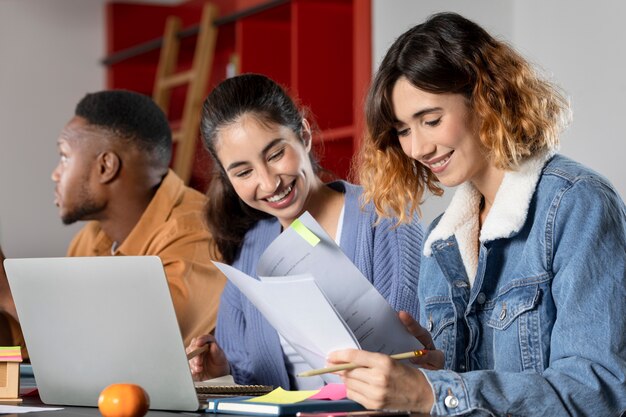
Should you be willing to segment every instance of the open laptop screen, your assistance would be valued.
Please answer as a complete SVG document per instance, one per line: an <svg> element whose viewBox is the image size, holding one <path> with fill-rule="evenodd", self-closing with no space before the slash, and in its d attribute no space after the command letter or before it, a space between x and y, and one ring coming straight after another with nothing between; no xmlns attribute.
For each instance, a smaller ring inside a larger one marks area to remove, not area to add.
<svg viewBox="0 0 626 417"><path fill-rule="evenodd" d="M47 404L96 406L99 394L108 384L125 382L139 384L149 393L151 409L196 411L199 406L161 260L155 256L123 257L87 257L7 259L4 264L29 353L36 381L42 401Z"/></svg>

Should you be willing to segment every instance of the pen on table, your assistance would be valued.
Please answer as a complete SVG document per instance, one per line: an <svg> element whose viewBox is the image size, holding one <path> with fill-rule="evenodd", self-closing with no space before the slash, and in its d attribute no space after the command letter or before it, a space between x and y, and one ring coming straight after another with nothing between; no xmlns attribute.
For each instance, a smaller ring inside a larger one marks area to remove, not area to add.
<svg viewBox="0 0 626 417"><path fill-rule="evenodd" d="M192 351L187 354L187 359L190 360L193 358L206 351L209 349L209 344L206 344Z"/></svg>
<svg viewBox="0 0 626 417"><path fill-rule="evenodd" d="M338 365L324 368L315 369L297 374L298 377L305 377L318 375L340 371L345 370L349 370L357 368L362 366L352 363L346 363ZM421 350L418 350L402 353L390 355L390 358L397 360L408 359L418 357L423 355L427 352L426 348Z"/></svg>

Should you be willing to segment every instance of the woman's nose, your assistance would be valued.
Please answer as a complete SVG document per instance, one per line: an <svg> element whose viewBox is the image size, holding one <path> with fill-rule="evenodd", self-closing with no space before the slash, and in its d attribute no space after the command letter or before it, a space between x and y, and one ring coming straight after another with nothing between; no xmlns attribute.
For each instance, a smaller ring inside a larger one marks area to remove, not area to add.
<svg viewBox="0 0 626 417"><path fill-rule="evenodd" d="M263 192L268 193L273 193L277 189L280 184L280 177L271 173L267 171L260 175L260 188Z"/></svg>
<svg viewBox="0 0 626 417"><path fill-rule="evenodd" d="M426 156L436 151L436 147L426 139L420 136L416 133L412 132L411 135L411 142L410 157L418 161L423 160Z"/></svg>

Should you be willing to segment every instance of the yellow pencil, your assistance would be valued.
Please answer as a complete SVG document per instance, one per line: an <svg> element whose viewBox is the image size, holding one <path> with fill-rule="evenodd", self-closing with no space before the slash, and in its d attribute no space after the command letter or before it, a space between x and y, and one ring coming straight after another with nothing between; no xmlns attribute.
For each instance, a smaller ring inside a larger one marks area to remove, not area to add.
<svg viewBox="0 0 626 417"><path fill-rule="evenodd" d="M346 363L344 364L334 366L307 371L297 374L298 377L305 377L318 375L340 371L344 370L348 370L355 369L361 366L353 363ZM391 355L390 354L390 358L397 360L408 359L421 356L427 353L427 349L418 350Z"/></svg>

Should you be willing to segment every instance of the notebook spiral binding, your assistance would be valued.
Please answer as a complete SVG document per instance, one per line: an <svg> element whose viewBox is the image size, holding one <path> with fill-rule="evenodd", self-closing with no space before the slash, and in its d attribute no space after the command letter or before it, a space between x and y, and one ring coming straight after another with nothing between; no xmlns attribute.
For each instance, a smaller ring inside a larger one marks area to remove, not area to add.
<svg viewBox="0 0 626 417"><path fill-rule="evenodd" d="M261 385L240 385L236 384L232 385L205 385L196 383L195 387L198 394L219 395L226 395L230 396L234 395L239 396L255 396L267 394L273 390L273 386Z"/></svg>

